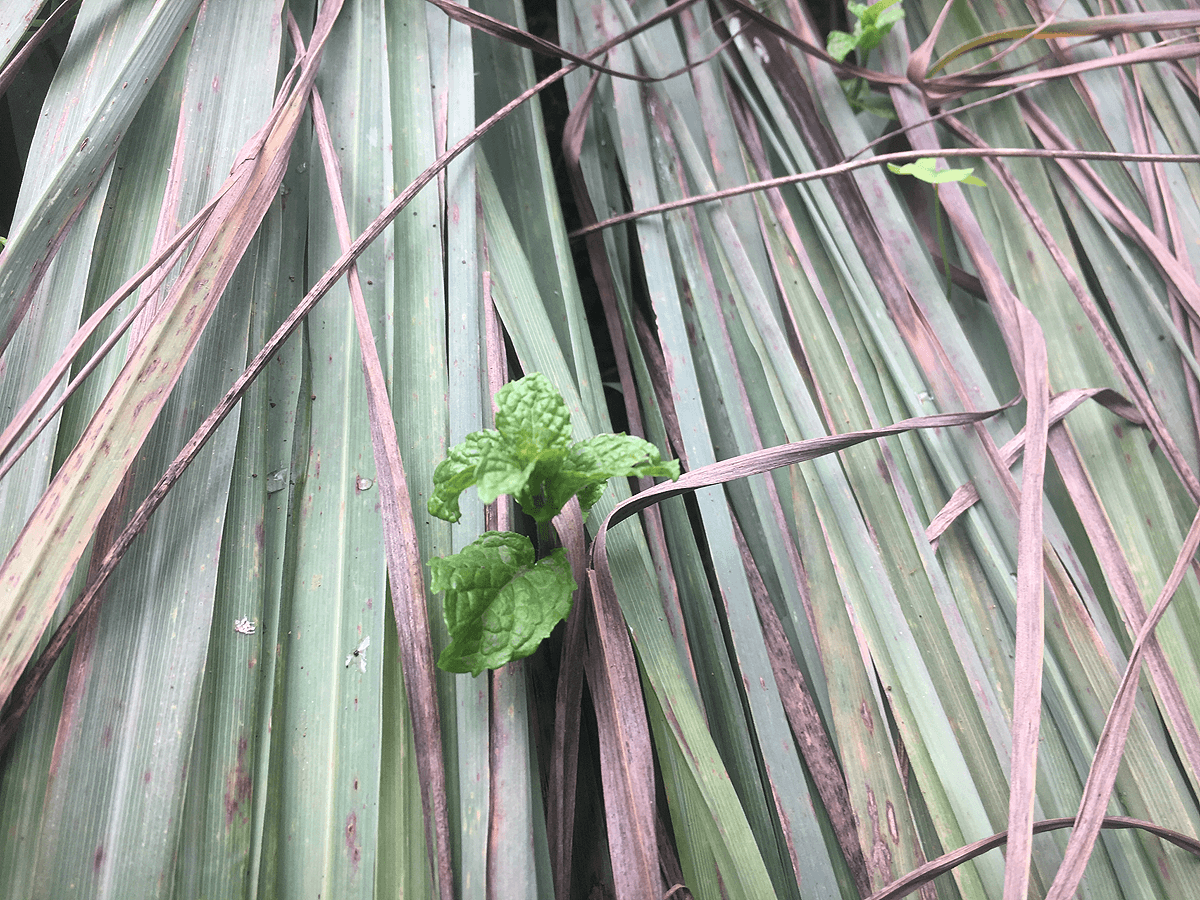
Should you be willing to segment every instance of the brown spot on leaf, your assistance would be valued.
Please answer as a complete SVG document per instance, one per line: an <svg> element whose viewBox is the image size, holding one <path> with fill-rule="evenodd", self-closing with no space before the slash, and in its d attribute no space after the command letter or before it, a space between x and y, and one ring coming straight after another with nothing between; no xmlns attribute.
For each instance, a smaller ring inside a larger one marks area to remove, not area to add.
<svg viewBox="0 0 1200 900"><path fill-rule="evenodd" d="M93 856L93 872L98 874L105 856L103 845L98 845Z"/></svg>
<svg viewBox="0 0 1200 900"><path fill-rule="evenodd" d="M246 766L247 739L243 737L238 741L237 761L233 770L226 775L226 787L224 795L224 802L226 818L226 829L232 827L234 819L242 805L250 799L252 788L251 778Z"/></svg>
<svg viewBox="0 0 1200 900"><path fill-rule="evenodd" d="M868 783L866 787L868 812L871 828L871 845L866 855L868 867L875 873L876 880L886 883L895 879L892 870L892 853L886 842L880 825L878 803L871 787ZM890 809L891 805L890 801L886 804Z"/></svg>
<svg viewBox="0 0 1200 900"><path fill-rule="evenodd" d="M870 734L873 735L874 728L873 715L867 702L864 698L860 705L860 715Z"/></svg>
<svg viewBox="0 0 1200 900"><path fill-rule="evenodd" d="M148 784L151 780L152 776L151 769L146 769L143 774L143 782Z"/></svg>
<svg viewBox="0 0 1200 900"><path fill-rule="evenodd" d="M345 829L345 840L347 848L348 857L352 867L352 872L356 875L361 857L361 849L358 842L356 813L351 812L347 818Z"/></svg>
<svg viewBox="0 0 1200 900"><path fill-rule="evenodd" d="M879 457L876 461L876 468L879 475L885 484L891 484L891 475L883 458Z"/></svg>

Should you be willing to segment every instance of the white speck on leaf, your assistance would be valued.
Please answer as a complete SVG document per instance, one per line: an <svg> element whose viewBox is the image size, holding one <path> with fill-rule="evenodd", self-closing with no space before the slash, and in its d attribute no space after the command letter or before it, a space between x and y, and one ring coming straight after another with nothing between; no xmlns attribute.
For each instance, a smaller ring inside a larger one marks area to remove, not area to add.
<svg viewBox="0 0 1200 900"><path fill-rule="evenodd" d="M350 667L353 662L357 659L360 672L366 674L366 669L365 652L370 644L370 636L365 636L359 644L346 656L345 667Z"/></svg>
<svg viewBox="0 0 1200 900"><path fill-rule="evenodd" d="M248 617L242 617L234 621L234 628L235 632L245 635L253 635L256 630L256 626Z"/></svg>
<svg viewBox="0 0 1200 900"><path fill-rule="evenodd" d="M282 490L287 487L289 471L287 468L281 468L270 473L267 478L266 488L268 493L273 493Z"/></svg>

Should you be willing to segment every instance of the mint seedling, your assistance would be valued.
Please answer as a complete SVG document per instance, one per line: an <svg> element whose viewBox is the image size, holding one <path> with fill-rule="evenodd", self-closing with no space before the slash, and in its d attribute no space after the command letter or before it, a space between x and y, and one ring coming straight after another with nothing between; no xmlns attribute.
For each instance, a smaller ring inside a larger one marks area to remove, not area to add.
<svg viewBox="0 0 1200 900"><path fill-rule="evenodd" d="M985 182L973 175L974 168L960 169L947 169L939 171L936 168L937 163L935 158L920 158L914 162L899 166L892 163L887 164L890 171L896 174L910 175L935 186L943 183L960 182L975 186L986 186Z"/></svg>
<svg viewBox="0 0 1200 900"><path fill-rule="evenodd" d="M869 6L852 2L848 3L847 9L856 19L853 34L835 30L829 33L827 40L827 52L840 63L851 51L858 51L862 53L864 63L866 54L877 47L891 30L895 23L904 17L904 12L898 5L901 0L881 0Z"/></svg>
<svg viewBox="0 0 1200 900"><path fill-rule="evenodd" d="M832 30L827 37L827 53L840 63L852 52L858 51L860 65L865 66L869 53L879 45L897 22L905 16L899 5L900 0L880 0L869 6L852 2L848 3L848 10L856 19L853 33ZM866 84L864 78L853 78L841 82L846 97L852 108L858 111L866 111L887 119L896 119L895 113L888 99L868 92L864 95Z"/></svg>
<svg viewBox="0 0 1200 900"><path fill-rule="evenodd" d="M511 494L525 512L540 525L547 523L577 494L584 514L598 501L609 478L620 476L646 476L679 477L678 461L662 462L657 447L641 439L626 435L601 435L570 445L570 415L560 394L541 373L533 373L500 389L496 395L496 429L475 432L450 450L448 457L437 466L433 475L435 491L429 503L429 513L454 523L460 519L459 496L468 486L475 485L481 503L491 503L501 494Z"/></svg>
<svg viewBox="0 0 1200 900"><path fill-rule="evenodd" d="M434 492L427 506L430 514L455 523L462 517L459 502L462 492L473 485L481 502L491 503L501 494L509 494L538 525L539 535L548 536L549 523L575 495L585 515L598 502L609 479L618 476L658 476L678 479L680 472L678 461L663 462L655 445L630 435L605 434L571 444L570 414L561 395L541 373L533 373L500 389L496 395L495 430L476 431L452 449L434 471ZM443 670L474 674L528 656L569 611L576 586L563 550L557 549L539 561L528 538L509 532L487 532L457 554L432 561L432 590L445 591L444 614L452 640L437 662Z"/></svg>
<svg viewBox="0 0 1200 900"><path fill-rule="evenodd" d="M986 183L973 175L974 168L936 170L937 162L935 158L920 158L914 162L899 166L892 163L887 164L889 170L896 174L910 175L932 185L935 191L935 225L939 248L945 268L946 286L946 299L950 298L952 283L951 266L947 254L942 221L940 198L937 193L939 184L954 182L959 182L974 186L986 187Z"/></svg>

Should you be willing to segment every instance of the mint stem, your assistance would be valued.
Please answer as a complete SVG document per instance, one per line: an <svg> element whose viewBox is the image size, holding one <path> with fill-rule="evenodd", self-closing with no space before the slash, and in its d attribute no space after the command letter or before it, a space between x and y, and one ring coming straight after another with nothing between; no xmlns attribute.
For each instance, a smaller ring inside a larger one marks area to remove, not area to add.
<svg viewBox="0 0 1200 900"><path fill-rule="evenodd" d="M538 557L543 558L555 547L555 534L552 526L550 522L537 523L536 529Z"/></svg>

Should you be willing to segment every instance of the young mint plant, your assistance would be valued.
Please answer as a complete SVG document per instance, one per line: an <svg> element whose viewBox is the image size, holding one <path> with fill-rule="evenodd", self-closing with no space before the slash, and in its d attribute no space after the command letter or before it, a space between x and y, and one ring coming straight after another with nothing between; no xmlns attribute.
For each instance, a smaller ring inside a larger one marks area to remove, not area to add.
<svg viewBox="0 0 1200 900"><path fill-rule="evenodd" d="M899 6L900 0L879 0L869 6L852 2L848 2L848 11L856 17L854 31L850 33L834 30L829 33L827 40L827 52L840 63L851 51L859 51L862 55L860 61L865 62L865 56L879 45L897 22L904 17L904 12Z"/></svg>
<svg viewBox="0 0 1200 900"><path fill-rule="evenodd" d="M560 394L541 373L533 373L500 389L496 395L496 429L475 432L450 450L448 457L434 471L434 493L428 504L430 514L455 523L460 519L459 495L473 484L482 503L492 503L500 494L512 495L525 512L540 525L547 523L577 494L584 514L598 501L609 478L620 476L657 476L679 478L678 461L663 463L656 446L633 436L606 434L570 445L570 415Z"/></svg>
<svg viewBox="0 0 1200 900"><path fill-rule="evenodd" d="M940 183L959 182L974 186L986 187L986 183L973 175L974 168L937 170L937 161L933 158L920 158L914 162L899 166L888 162L888 169L895 174L910 175L934 186L935 194L935 224L939 247L945 267L946 287L946 298L950 297L952 282L950 262L947 254L942 221L940 198L937 193Z"/></svg>
<svg viewBox="0 0 1200 900"><path fill-rule="evenodd" d="M899 5L900 0L879 0L870 6L852 2L848 3L848 10L856 19L854 31L850 33L834 30L829 33L827 40L827 52L840 63L852 52L858 51L860 64L865 66L869 53L878 46L896 23L905 16ZM842 81L843 90L852 108L859 111L867 111L884 118L895 119L895 114L889 101L869 93L863 97L866 83L861 77Z"/></svg>
<svg viewBox="0 0 1200 900"><path fill-rule="evenodd" d="M658 449L643 439L621 434L604 434L571 444L570 414L562 397L544 376L535 372L497 391L495 429L474 432L452 449L434 471L434 491L427 508L432 515L456 523L461 517L459 502L462 492L473 485L481 502L492 503L500 494L509 494L538 525L539 534L548 533L549 523L576 495L584 515L599 501L609 479L616 476L680 477L678 461L662 462ZM446 671L477 673L529 655L569 611L575 584L563 550L555 550L539 561L527 537L509 532L488 532L457 554L432 561L432 590L445 591L444 616L452 639L437 664Z"/></svg>
<svg viewBox="0 0 1200 900"><path fill-rule="evenodd" d="M933 158L921 158L913 162L900 166L888 162L888 169L895 174L911 175L925 182L936 186L943 183L954 182L960 182L975 186L986 186L985 182L973 175L974 168L937 170L937 161Z"/></svg>

